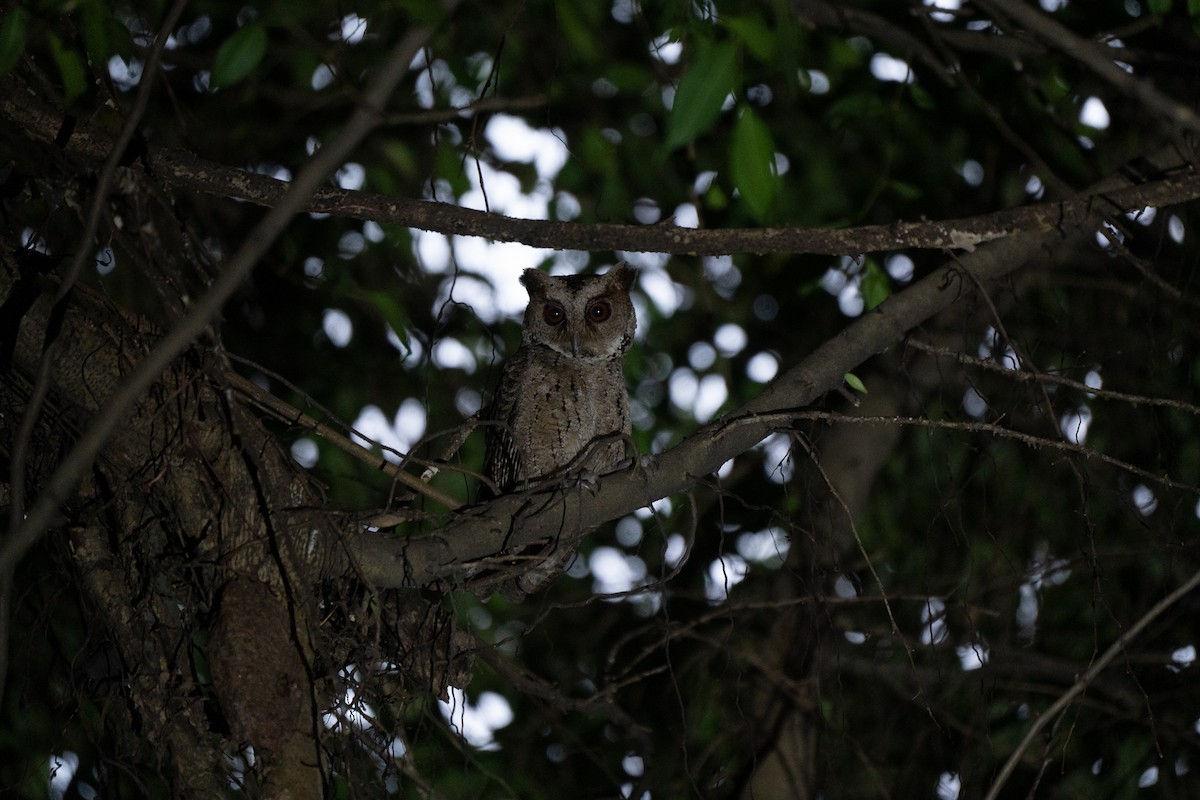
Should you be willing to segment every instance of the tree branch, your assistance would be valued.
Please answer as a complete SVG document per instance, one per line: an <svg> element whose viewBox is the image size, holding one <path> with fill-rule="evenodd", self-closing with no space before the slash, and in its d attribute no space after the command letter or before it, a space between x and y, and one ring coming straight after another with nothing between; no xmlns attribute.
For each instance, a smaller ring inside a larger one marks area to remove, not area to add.
<svg viewBox="0 0 1200 800"><path fill-rule="evenodd" d="M884 43L895 51L925 63L939 79L948 84L952 82L946 67L926 44L888 19L866 11L848 7L842 3L834 4L818 0L792 0L792 10L799 19L815 27L819 26L828 29L855 33Z"/></svg>
<svg viewBox="0 0 1200 800"><path fill-rule="evenodd" d="M1096 679L1103 670L1152 622L1169 608L1189 593L1200 587L1200 570L1185 582L1157 603L1113 643L1083 674L1078 676L1074 684L1035 720L1018 746L1011 754L990 788L984 800L995 800L1014 770L1018 762L1042 729L1063 710Z"/></svg>
<svg viewBox="0 0 1200 800"><path fill-rule="evenodd" d="M901 426L983 433L996 438L1013 440L1034 448L1045 448L1075 454L1087 459L1093 459L1169 489L1174 489L1200 494L1200 487L1142 468L1084 445L1058 439L1052 439L1007 428L995 423L980 421L960 421L903 416L856 416L827 412L805 411L801 412L788 412L784 415L787 420L809 419L841 424Z"/></svg>
<svg viewBox="0 0 1200 800"><path fill-rule="evenodd" d="M373 441L351 427L351 432L378 447L384 452L390 452L399 459L401 463L393 463L365 446L358 444L339 430L312 416L260 387L252 381L231 370L226 374L231 387L236 390L250 402L290 425L296 425L304 427L357 460L386 475L398 483L452 510L461 506L462 502L404 470L403 465L409 460L410 456L380 442Z"/></svg>
<svg viewBox="0 0 1200 800"><path fill-rule="evenodd" d="M1158 91L1149 81L1137 78L1118 67L1106 52L1108 48L1080 38L1051 17L1020 0L1013 2L997 2L993 0L976 0L977 4L994 16L1013 21L1029 30L1037 37L1057 48L1070 57L1078 61L1119 90L1143 105L1146 109L1167 121L1172 132L1177 133L1179 128L1200 134L1200 117L1186 105L1176 101Z"/></svg>
<svg viewBox="0 0 1200 800"><path fill-rule="evenodd" d="M551 249L651 252L691 255L757 254L774 253L840 255L918 248L964 250L1020 233L1072 228L1102 213L1111 215L1200 197L1200 176L1188 171L1141 183L1103 184L1070 199L1020 207L957 220L905 222L840 229L815 229L786 227L718 230L682 228L664 224L653 226L518 219L449 204L326 187L314 191L298 211L326 213L336 216L390 223L450 235L475 236ZM288 182L207 161L183 150L151 146L146 157L158 178L176 189L231 198L272 208L291 190ZM13 91L0 91L0 114L39 140L53 143L61 127L61 116L26 92ZM112 150L112 140L104 131L78 124L65 147L72 153L99 162Z"/></svg>
<svg viewBox="0 0 1200 800"><path fill-rule="evenodd" d="M726 461L749 450L779 426L778 414L792 408L797 411L841 384L845 373L900 339L904 333L957 301L973 284L960 273L969 272L977 281L988 282L1012 272L1039 253L1051 240L1046 234L1017 234L952 261L851 324L766 388L763 393L734 413L695 432L677 446L657 456L643 456L631 470L606 475L597 494L575 487L531 494L509 495L460 515L434 534L406 539L367 534L352 538L349 545L366 579L380 587L428 584L448 577L471 562L511 548L554 537L565 531L588 529L688 489L698 478L716 471Z"/></svg>
<svg viewBox="0 0 1200 800"><path fill-rule="evenodd" d="M780 413L801 409L842 384L844 374L901 339L903 335L975 290L1012 272L1065 237L1069 227L1079 229L1097 221L1110 207L1089 200L1074 225L1014 234L949 261L930 275L896 294L827 341L802 362L783 373L758 396L734 412L699 430L659 456L643 456L631 470L606 475L600 490L594 494L577 487L505 496L483 506L470 509L433 534L404 538L371 534L353 535L347 545L365 578L378 587L419 586L446 579L469 564L515 547L551 539L565 532L586 530L652 504L659 499L688 490L700 477L715 472L723 463L752 448L779 426ZM1091 188L1096 194L1121 194L1129 184L1129 178L1115 174ZM1169 148L1148 159L1159 171L1179 168L1179 155ZM1172 198L1176 201L1195 198L1200 182L1188 172L1186 192Z"/></svg>

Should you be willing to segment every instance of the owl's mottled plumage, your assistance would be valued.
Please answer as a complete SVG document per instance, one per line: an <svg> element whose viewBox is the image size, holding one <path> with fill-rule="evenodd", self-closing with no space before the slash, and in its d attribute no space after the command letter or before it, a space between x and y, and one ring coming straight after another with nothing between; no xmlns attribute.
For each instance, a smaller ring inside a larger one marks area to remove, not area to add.
<svg viewBox="0 0 1200 800"><path fill-rule="evenodd" d="M522 488L547 477L566 466L596 437L630 432L629 408L623 373L623 357L632 340L636 321L629 294L635 272L622 264L605 275L551 277L535 269L526 270L521 279L531 298L525 313L521 347L505 364L490 414L484 472L502 493ZM602 473L616 466L624 452L623 442L615 441L595 446L580 468Z"/></svg>
<svg viewBox="0 0 1200 800"><path fill-rule="evenodd" d="M558 473L569 464L581 472L602 473L612 470L624 457L625 445L618 435L630 433L629 403L623 372L623 357L631 344L637 320L629 295L636 273L623 263L601 276L551 276L534 269L524 271L521 281L529 293L521 345L505 365L489 414L484 472L502 493L526 488ZM545 581L528 573L517 582L522 591L529 591ZM555 568L569 559L572 551L555 553ZM595 439L618 434L608 441L592 444ZM588 453L577 465L572 462L586 449Z"/></svg>

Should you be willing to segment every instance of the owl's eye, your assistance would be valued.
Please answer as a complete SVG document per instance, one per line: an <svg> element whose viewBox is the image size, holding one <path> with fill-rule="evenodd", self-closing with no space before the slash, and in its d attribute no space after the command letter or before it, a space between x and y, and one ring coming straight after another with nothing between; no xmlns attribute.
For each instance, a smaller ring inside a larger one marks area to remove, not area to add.
<svg viewBox="0 0 1200 800"><path fill-rule="evenodd" d="M565 318L565 314L563 308L557 304L553 303L549 303L544 306L543 313L543 318L546 323L552 326L556 326L562 323Z"/></svg>
<svg viewBox="0 0 1200 800"><path fill-rule="evenodd" d="M588 305L586 312L587 318L593 322L602 322L608 319L611 314L611 306L607 301L597 300Z"/></svg>

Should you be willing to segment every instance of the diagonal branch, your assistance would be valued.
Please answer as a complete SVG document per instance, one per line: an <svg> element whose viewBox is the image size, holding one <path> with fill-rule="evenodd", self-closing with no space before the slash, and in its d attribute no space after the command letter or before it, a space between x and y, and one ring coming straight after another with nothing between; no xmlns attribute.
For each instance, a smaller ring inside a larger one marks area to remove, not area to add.
<svg viewBox="0 0 1200 800"><path fill-rule="evenodd" d="M1118 67L1106 52L1108 48L1080 38L1051 17L1020 0L976 0L977 4L989 13L1002 19L1006 18L1029 30L1036 36L1084 65L1113 86L1168 122L1173 132L1180 128L1200 134L1200 116L1185 104L1176 101L1158 91L1149 81L1138 78Z"/></svg>
<svg viewBox="0 0 1200 800"><path fill-rule="evenodd" d="M511 548L555 537L564 531L588 529L690 488L701 477L716 471L723 463L752 448L779 426L780 414L801 409L842 384L844 374L901 339L905 333L955 303L981 283L986 284L1010 274L1061 240L1065 234L1023 231L951 260L927 277L894 295L827 341L803 361L782 374L757 397L733 413L697 431L675 447L656 456L643 456L632 469L606 476L599 492L592 494L578 487L506 496L484 506L467 510L434 534L402 538L370 534L352 535L347 543L365 579L380 587L424 585L449 578L468 564ZM1110 178L1097 189L1111 190L1126 182L1124 178ZM1094 212L1075 227L1094 221L1100 212Z"/></svg>
<svg viewBox="0 0 1200 800"><path fill-rule="evenodd" d="M988 791L985 800L994 800L999 794L1025 752L1045 726L1069 705L1080 694L1085 691L1100 674L1152 622L1173 605L1200 586L1200 572L1196 572L1188 580L1158 602L1117 639L1084 673L1078 676L1073 685L1048 708L1038 716L1021 741L1011 754Z"/></svg>
<svg viewBox="0 0 1200 800"><path fill-rule="evenodd" d="M593 495L579 488L561 489L546 493L510 495L464 513L434 534L404 540L365 533L348 542L365 578L377 586L422 585L446 578L469 563L506 549L554 537L564 530L584 529L651 505L660 498L686 491L701 477L716 471L724 462L751 449L779 425L779 413L789 409L799 410L841 385L845 373L900 339L904 333L957 301L969 284L958 273L968 271L981 281L991 281L1019 268L1042 250L1052 239L1044 234L1021 234L999 241L950 262L848 326L766 388L763 393L732 414L698 430L675 447L656 456L643 456L631 470L605 476L600 491Z"/></svg>

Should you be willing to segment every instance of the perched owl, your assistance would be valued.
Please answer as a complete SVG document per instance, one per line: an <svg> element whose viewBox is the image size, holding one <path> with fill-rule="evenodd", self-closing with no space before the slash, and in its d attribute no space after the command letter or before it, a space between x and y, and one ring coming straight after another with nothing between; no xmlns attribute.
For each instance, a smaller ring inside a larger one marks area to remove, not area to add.
<svg viewBox="0 0 1200 800"><path fill-rule="evenodd" d="M632 341L637 319L629 294L636 272L622 263L604 275L551 277L533 268L524 271L521 281L531 296L525 314L521 346L506 363L489 413L484 471L501 493L522 489L554 476L570 464L573 472L602 474L613 469L624 459L625 443L619 436L630 434L629 403L623 375L623 358ZM573 556L573 548L547 546L547 561L517 578L517 595L536 589ZM491 493L485 487L480 496L485 500ZM575 459L586 450L587 454L576 464ZM602 443L594 440L616 434Z"/></svg>

